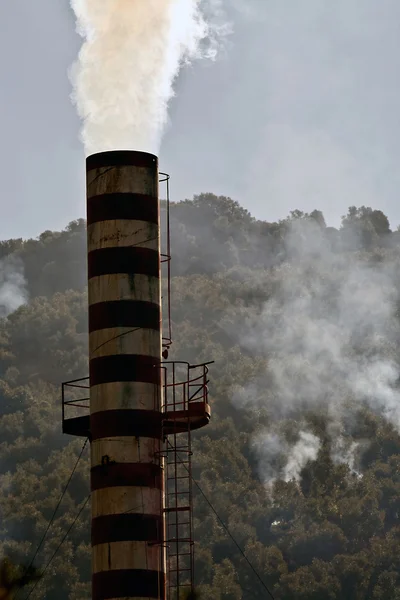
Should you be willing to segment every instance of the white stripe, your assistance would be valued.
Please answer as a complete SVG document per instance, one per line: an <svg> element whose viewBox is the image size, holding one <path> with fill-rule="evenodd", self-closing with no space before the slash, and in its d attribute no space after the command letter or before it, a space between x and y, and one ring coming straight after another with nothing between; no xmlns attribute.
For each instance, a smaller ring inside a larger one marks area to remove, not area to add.
<svg viewBox="0 0 400 600"><path fill-rule="evenodd" d="M92 547L92 572L96 573L104 571L131 569L138 569L160 571L162 565L159 545L152 545L147 542L141 541L124 541L122 542L116 542L99 544Z"/></svg>
<svg viewBox="0 0 400 600"><path fill-rule="evenodd" d="M114 438L105 438L92 441L91 448L91 466L94 467L101 465L103 456L108 456L110 460L119 463L155 463L159 462L160 441L152 438L142 437L138 438L134 437L118 437Z"/></svg>
<svg viewBox="0 0 400 600"><path fill-rule="evenodd" d="M153 168L143 167L139 167L131 165L111 167L103 167L91 170L87 172L87 198L107 193L119 193L117 192L143 194L155 197L158 197L158 174Z"/></svg>
<svg viewBox="0 0 400 600"><path fill-rule="evenodd" d="M160 237L160 233L158 225L150 222L135 220L109 220L94 223L88 226L87 233L88 252L104 248L127 247L132 247L145 248L159 251Z"/></svg>
<svg viewBox="0 0 400 600"><path fill-rule="evenodd" d="M117 328L109 328L91 332L89 336L89 353L90 359L107 356L133 354L159 358L161 353L161 335L160 331L149 329L130 327L121 327Z"/></svg>
<svg viewBox="0 0 400 600"><path fill-rule="evenodd" d="M126 514L136 514L157 515L161 515L161 490L156 488L127 486L121 486L117 487L111 487L92 491L92 519L100 516Z"/></svg>
<svg viewBox="0 0 400 600"><path fill-rule="evenodd" d="M91 278L88 283L88 287L89 305L101 302L125 300L134 300L151 302L160 306L161 302L160 279L156 277L140 274L131 275L125 274L111 274Z"/></svg>
<svg viewBox="0 0 400 600"><path fill-rule="evenodd" d="M108 410L135 410L139 409L144 410L160 410L161 402L161 388L155 384L135 381L136 382L113 382L101 384L92 387L90 391L90 408L91 414Z"/></svg>

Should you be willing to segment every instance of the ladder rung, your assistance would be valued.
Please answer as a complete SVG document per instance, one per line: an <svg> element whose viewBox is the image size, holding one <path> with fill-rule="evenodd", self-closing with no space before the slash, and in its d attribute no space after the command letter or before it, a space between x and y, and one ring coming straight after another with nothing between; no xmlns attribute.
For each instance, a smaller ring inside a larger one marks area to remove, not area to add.
<svg viewBox="0 0 400 600"><path fill-rule="evenodd" d="M188 512L189 509L182 509L182 510L178 507L169 507L164 510L165 513L170 514L178 513L183 512Z"/></svg>
<svg viewBox="0 0 400 600"><path fill-rule="evenodd" d="M174 451L173 453L178 455L180 453L184 454L188 454L189 452L189 456L191 456L191 452L190 454L189 449L185 449L181 448L182 449L174 449ZM187 463L191 461L187 460L184 460L183 456L181 459L179 456L176 456L173 463L168 461L167 464L174 464L176 460L177 463ZM170 457L171 461L173 458L174 457Z"/></svg>
<svg viewBox="0 0 400 600"><path fill-rule="evenodd" d="M188 536L184 534L184 537L180 536L180 532L178 530L178 537L176 538L173 537L174 533L174 531L170 531L169 530L168 535L172 536L170 538L171 541L177 541L185 539L185 540L188 539ZM169 527L175 527L175 531L176 529L175 525L171 524L170 523Z"/></svg>
<svg viewBox="0 0 400 600"><path fill-rule="evenodd" d="M173 583L169 583L168 586L169 591L173 593L173 592L177 593L179 588L187 588L192 586L192 584L190 582L184 583L179 582L179 586L177 582L171 582ZM176 598L178 597L174 595L175 599ZM187 575L186 578L188 579Z"/></svg>
<svg viewBox="0 0 400 600"><path fill-rule="evenodd" d="M165 509L164 508L164 512L168 514L175 513L189 512L191 510L187 508L173 507L169 507Z"/></svg>

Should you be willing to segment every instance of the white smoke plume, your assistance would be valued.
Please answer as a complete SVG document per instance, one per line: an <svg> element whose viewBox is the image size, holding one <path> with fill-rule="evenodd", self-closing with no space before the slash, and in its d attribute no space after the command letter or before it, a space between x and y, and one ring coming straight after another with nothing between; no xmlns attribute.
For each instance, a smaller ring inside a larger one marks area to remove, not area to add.
<svg viewBox="0 0 400 600"><path fill-rule="evenodd" d="M331 457L334 464L344 464L348 466L351 472L361 477L362 475L357 468L356 463L358 452L365 450L369 445L367 440L360 441L356 441L346 438L341 435L331 438Z"/></svg>
<svg viewBox="0 0 400 600"><path fill-rule="evenodd" d="M260 458L260 474L264 482L267 486L271 486L278 478L288 482L292 480L299 481L301 477L301 472L308 462L316 460L321 444L320 439L312 433L304 430L300 430L297 441L292 445L282 436L276 433L268 432L259 432L254 441L253 446Z"/></svg>
<svg viewBox="0 0 400 600"><path fill-rule="evenodd" d="M316 461L321 444L319 438L309 432L300 431L298 440L291 449L289 453L287 463L284 470L284 480L289 481L293 479L297 481L299 480L302 469L306 466L309 461Z"/></svg>
<svg viewBox="0 0 400 600"><path fill-rule="evenodd" d="M221 15L219 1L215 4L217 11L216 28L206 22L200 9L201 0L71 0L72 7L76 15L78 31L84 40L78 60L71 70L70 76L74 88L73 99L83 123L82 138L87 154L116 149L127 149L158 152L163 130L167 121L168 104L174 93L173 84L182 64L202 55L214 58L216 51L216 39L212 32L218 34L227 33L220 21ZM206 6L211 9L214 4L211 0Z"/></svg>
<svg viewBox="0 0 400 600"><path fill-rule="evenodd" d="M326 236L318 226L301 220L293 222L286 243L289 260L265 273L269 298L240 329L241 341L256 354L265 354L269 360L264 377L234 395L234 403L247 409L266 409L273 430L287 418L299 423L300 430L306 414L318 412L329 423L325 433L331 440L331 456L334 462L345 462L357 474L356 456L366 448L367 440L355 437L356 444L349 443L357 429L357 414L362 407L367 407L393 425L400 433L400 377L398 341L400 334L397 314L399 302L399 248L377 250L368 257L361 252L338 252L331 248ZM274 447L285 451L287 469L279 473L281 477L295 476L299 471L295 461L317 456L315 444L300 453L295 443L286 448L281 439L278 445L266 431L257 435L255 449L260 458L260 468L267 482L273 475ZM301 435L302 443L308 440Z"/></svg>
<svg viewBox="0 0 400 600"><path fill-rule="evenodd" d="M27 283L24 274L24 266L22 260L17 256L12 254L0 260L0 318L4 318L27 302L28 298Z"/></svg>

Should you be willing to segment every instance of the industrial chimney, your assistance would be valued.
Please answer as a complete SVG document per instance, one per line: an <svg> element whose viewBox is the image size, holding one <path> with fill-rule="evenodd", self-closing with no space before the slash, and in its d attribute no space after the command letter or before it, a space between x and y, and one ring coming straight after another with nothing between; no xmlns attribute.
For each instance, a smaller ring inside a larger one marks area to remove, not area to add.
<svg viewBox="0 0 400 600"><path fill-rule="evenodd" d="M91 443L92 547L92 600L135 599L180 600L182 591L194 591L194 557L191 464L191 432L206 425L211 417L208 399L208 363L193 365L183 361L166 362L171 339L170 306L169 187L166 200L167 254L160 253L160 228L159 174L168 185L169 176L158 173L158 157L147 153L128 151L109 151L87 157L87 224L88 258L89 360L90 377L62 383L62 412L63 432L71 435L88 437ZM162 337L161 308L161 265L167 263L166 289L166 337ZM83 388L89 397L79 397Z"/></svg>
<svg viewBox="0 0 400 600"><path fill-rule="evenodd" d="M92 524L92 598L164 598L165 575L161 460L161 300L160 277L160 229L158 187L158 160L154 155L138 152L117 151L91 155L87 160L87 207L90 399Z"/></svg>

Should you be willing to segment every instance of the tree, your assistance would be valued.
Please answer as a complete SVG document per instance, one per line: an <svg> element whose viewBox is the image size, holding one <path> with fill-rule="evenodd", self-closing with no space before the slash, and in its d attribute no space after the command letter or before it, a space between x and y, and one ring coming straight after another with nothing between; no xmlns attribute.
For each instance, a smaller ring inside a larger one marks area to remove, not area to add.
<svg viewBox="0 0 400 600"><path fill-rule="evenodd" d="M400 311L396 306L400 264L397 245L383 243L392 236L386 217L377 210L351 207L339 231L327 227L321 211L296 211L278 223L258 222L238 203L226 197L205 194L171 206L174 268L172 282L173 344L170 357L197 363L211 359L209 393L213 421L206 429L193 432L193 475L209 502L194 488L195 582L201 600L262 600L266 592L254 570L277 599L385 600L399 596L400 510L400 440L397 417ZM88 374L85 222L78 219L59 232L46 231L34 240L10 240L0 244L0 259L15 254L22 263L29 293L26 303L0 320L0 548L13 566L2 594L12 594L23 571L17 566L30 563L84 442L61 435L60 382ZM90 517L87 505L38 585L37 595L48 600L85 600L90 597ZM82 457L35 562L40 573L69 529L89 492L89 455ZM303 429L318 439L318 451L311 455L296 444ZM361 373L368 385L349 390L348 383ZM344 287L344 283L362 272L363 286ZM351 297L351 310L342 303L344 293Z"/></svg>
<svg viewBox="0 0 400 600"><path fill-rule="evenodd" d="M26 567L26 568L20 565L15 565L7 558L3 558L0 564L0 600L11 600L20 589L40 580L41 576L38 570L32 566Z"/></svg>

